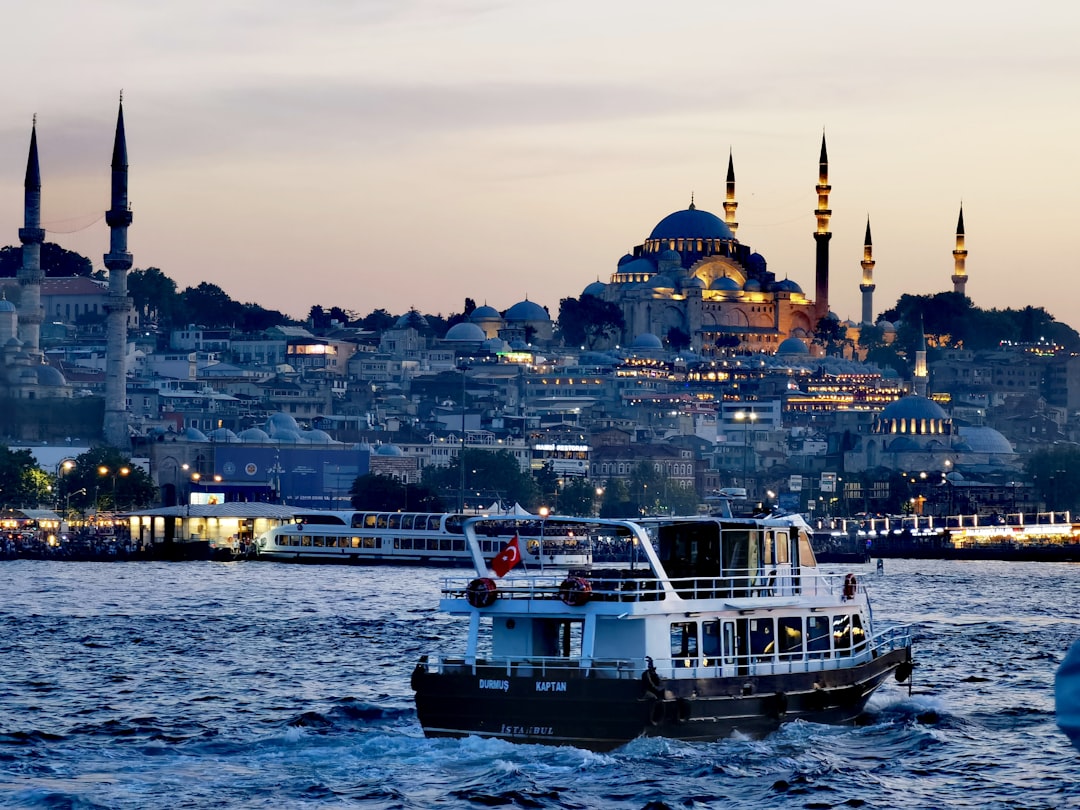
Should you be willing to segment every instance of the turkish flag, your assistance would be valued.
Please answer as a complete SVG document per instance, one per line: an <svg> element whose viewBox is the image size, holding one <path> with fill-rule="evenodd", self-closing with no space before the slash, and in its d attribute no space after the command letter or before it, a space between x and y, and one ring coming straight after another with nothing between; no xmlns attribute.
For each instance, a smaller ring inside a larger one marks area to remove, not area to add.
<svg viewBox="0 0 1080 810"><path fill-rule="evenodd" d="M516 534L500 551L491 561L491 568L497 577L502 577L514 567L517 563L521 561L521 556L518 537Z"/></svg>

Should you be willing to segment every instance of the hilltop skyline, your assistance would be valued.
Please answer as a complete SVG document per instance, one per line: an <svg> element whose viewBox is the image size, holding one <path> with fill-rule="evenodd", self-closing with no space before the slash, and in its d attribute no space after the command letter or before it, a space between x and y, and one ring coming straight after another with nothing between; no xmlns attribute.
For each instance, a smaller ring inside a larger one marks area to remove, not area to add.
<svg viewBox="0 0 1080 810"><path fill-rule="evenodd" d="M103 266L112 124L119 88L124 89L134 221L128 238L136 268L159 267L182 287L212 281L233 297L302 318L313 305L451 314L467 296L503 310L527 296L557 314L559 300L612 273L617 260L668 214L689 204L721 214L728 149L734 156L740 239L765 255L773 272L813 290L815 185L822 128L828 137L832 194L830 306L840 317L858 319L862 239L868 214L873 224L877 314L905 293L930 294L950 289L956 216L963 201L968 249L968 295L978 307L1041 306L1063 322L1077 321L1061 291L1069 288L1076 264L1067 245L1080 172L1071 150L1080 122L1074 106L1063 105L1080 72L1072 44L1080 27L1080 8L1058 2L1021 11L1001 4L907 5L902 16L842 1L821 9L786 1L763 8L730 9L699 2L668 3L662 16L647 2L453 3L321 3L309 14L272 2L224 10L206 1L189 4L181 25L164 10L116 1L93 9L69 1L42 7L20 2L9 16L13 28L42 35L15 37L0 58L8 74L35 78L13 85L0 131L0 244L17 244L30 120L37 113L42 177L42 221L49 239Z"/></svg>

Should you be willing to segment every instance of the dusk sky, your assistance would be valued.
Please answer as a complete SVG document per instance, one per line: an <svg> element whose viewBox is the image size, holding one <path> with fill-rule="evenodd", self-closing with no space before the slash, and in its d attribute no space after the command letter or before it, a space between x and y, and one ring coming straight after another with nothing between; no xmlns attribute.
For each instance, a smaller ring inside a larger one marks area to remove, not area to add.
<svg viewBox="0 0 1080 810"><path fill-rule="evenodd" d="M861 247L868 213L874 237L876 315L904 294L949 291L957 212L963 200L969 254L967 294L982 308L1036 305L1080 329L1075 235L1080 213L1080 2L917 1L904 3L678 0L342 0L152 3L125 0L19 0L5 5L5 44L0 54L7 90L0 128L0 244L17 244L31 118L37 113L46 238L104 264L111 147L118 95L124 93L134 222L128 235L135 268L159 267L182 287L210 280L234 297L303 318L312 305L456 313L467 296L503 309L528 296L557 314L558 301L611 274L619 257L646 238L656 222L690 201L721 216L728 149L734 154L740 240L763 254L778 277L791 277L813 296L815 182L822 129L827 133L832 191L831 308L842 318L858 318Z"/></svg>

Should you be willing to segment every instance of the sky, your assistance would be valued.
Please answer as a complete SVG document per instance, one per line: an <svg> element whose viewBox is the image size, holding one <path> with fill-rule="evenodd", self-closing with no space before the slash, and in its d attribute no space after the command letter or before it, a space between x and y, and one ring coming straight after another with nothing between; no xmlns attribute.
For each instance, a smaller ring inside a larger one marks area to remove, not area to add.
<svg viewBox="0 0 1080 810"><path fill-rule="evenodd" d="M852 0L723 2L702 0L187 0L182 4L116 0L8 0L0 68L8 78L0 130L0 245L17 244L30 122L37 115L46 238L104 265L111 150L118 97L123 91L134 221L128 235L135 268L159 267L182 288L208 280L235 298L304 318L312 305L450 314L461 311L465 297L503 309L527 297L557 314L559 300L612 273L620 256L642 242L659 220L691 202L722 217L729 149L735 158L738 238L766 257L770 270L814 293L814 185L822 131L828 138L832 218L830 305L841 318L860 318L860 263L867 216L873 231L877 315L903 295L951 291L956 219L962 201L966 226L968 295L980 308L1038 306L1078 328L1075 233L1080 213L1080 4L1070 0L873 3Z"/></svg>

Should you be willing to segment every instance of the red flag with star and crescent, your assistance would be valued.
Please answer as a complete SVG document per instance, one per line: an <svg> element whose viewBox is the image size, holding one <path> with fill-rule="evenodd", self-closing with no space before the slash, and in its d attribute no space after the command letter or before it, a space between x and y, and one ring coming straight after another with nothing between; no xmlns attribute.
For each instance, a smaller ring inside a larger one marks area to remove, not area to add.
<svg viewBox="0 0 1080 810"><path fill-rule="evenodd" d="M519 538L517 534L507 543L503 547L495 557L491 560L491 568L497 577L502 577L521 561L521 555L519 543Z"/></svg>

